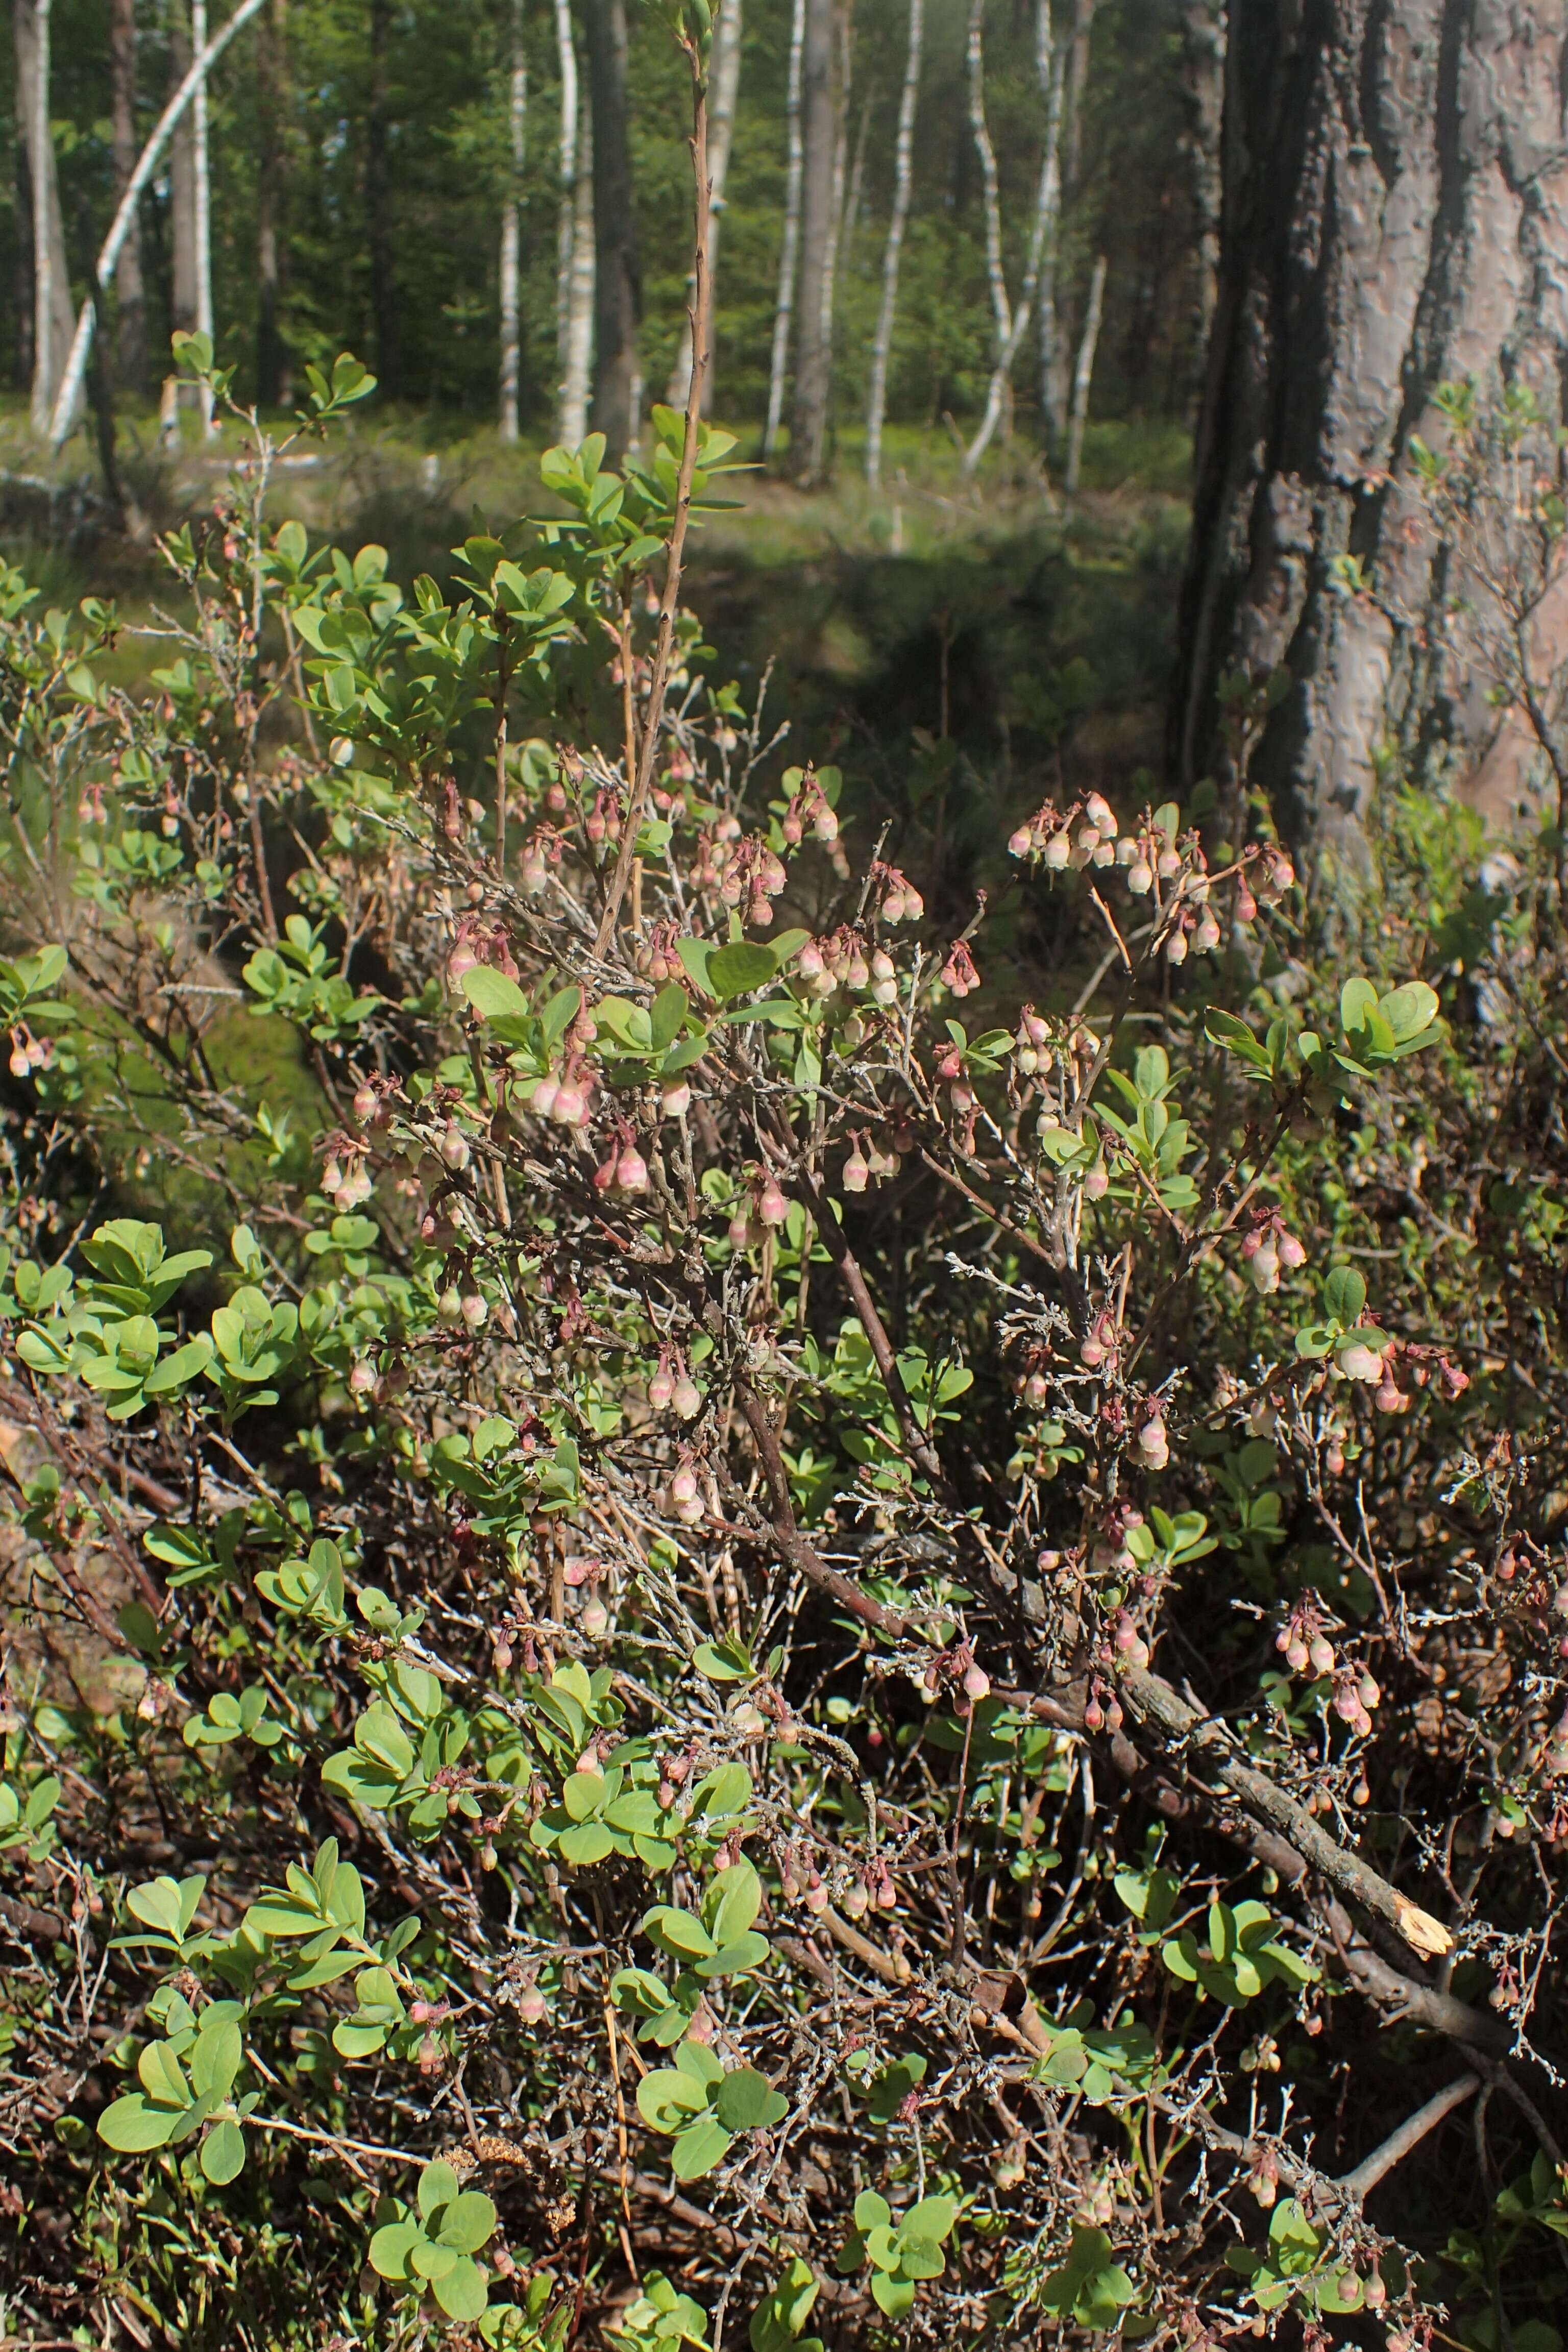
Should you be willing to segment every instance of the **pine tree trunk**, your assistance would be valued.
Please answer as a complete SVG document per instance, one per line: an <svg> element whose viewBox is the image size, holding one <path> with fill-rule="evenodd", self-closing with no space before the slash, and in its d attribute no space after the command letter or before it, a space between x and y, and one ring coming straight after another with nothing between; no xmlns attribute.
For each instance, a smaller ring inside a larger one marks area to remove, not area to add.
<svg viewBox="0 0 1568 2352"><path fill-rule="evenodd" d="M395 241L390 213L389 138L390 107L388 51L392 29L392 0L370 0L370 100L366 130L365 196L372 313L376 350L376 371L382 392L389 398L400 398L403 389L402 342L399 299L394 262Z"/></svg>
<svg viewBox="0 0 1568 2352"><path fill-rule="evenodd" d="M171 321L174 331L194 332L197 324L196 215L193 110L188 107L176 124L170 144ZM169 21L171 93L183 81L194 60L184 0L174 0Z"/></svg>
<svg viewBox="0 0 1568 2352"><path fill-rule="evenodd" d="M1043 276L1039 310L1040 405L1044 438L1047 448L1060 442L1068 431L1072 355L1069 304L1064 300L1064 256L1059 226L1064 205L1077 193L1079 162L1081 98L1087 77L1094 0L1074 0L1070 32L1056 41L1053 52L1051 109L1058 122L1058 183L1056 198L1056 222L1048 267Z"/></svg>
<svg viewBox="0 0 1568 2352"><path fill-rule="evenodd" d="M637 429L640 379L639 338L642 307L641 268L631 155L626 0L585 0L593 135L595 268L593 429L605 436L605 463L617 468Z"/></svg>
<svg viewBox="0 0 1568 2352"><path fill-rule="evenodd" d="M1197 453L1194 533L1182 607L1182 655L1172 719L1172 764L1182 784L1227 771L1218 717L1221 679L1288 675L1288 689L1268 712L1250 768L1297 842L1352 863L1365 856L1365 823L1380 769L1389 759L1414 780L1446 772L1484 801L1510 755L1505 719L1488 699L1485 667L1450 665L1444 652L1456 582L1409 484L1412 436L1442 442L1432 394L1444 380L1529 385L1553 425L1563 421L1568 334L1559 291L1568 272L1568 225L1561 204L1561 112L1568 52L1561 0L1521 0L1510 11L1475 10L1464 0L1291 0L1289 6L1232 13L1227 66L1220 293ZM1345 592L1352 562L1369 593Z"/></svg>
<svg viewBox="0 0 1568 2352"><path fill-rule="evenodd" d="M711 310L726 181L734 129L742 58L742 0L721 0L715 27L710 64L708 146L710 190L707 253L709 299ZM688 311L666 395L669 406L683 410L688 398L692 360L690 307L695 292L695 278L688 277ZM715 372L711 354L703 387L703 413L711 412Z"/></svg>
<svg viewBox="0 0 1568 2352"><path fill-rule="evenodd" d="M514 444L519 436L519 414L521 363L521 197L526 151L527 68L524 37L524 0L512 0L508 116L510 177L501 212L500 266L500 355L499 427L501 439Z"/></svg>
<svg viewBox="0 0 1568 2352"><path fill-rule="evenodd" d="M1195 281L1193 310L1194 406L1200 397L1217 289L1222 197L1221 169L1226 26L1223 0L1185 0L1183 22L1183 57L1189 117L1186 137L1197 240L1194 261Z"/></svg>
<svg viewBox="0 0 1568 2352"><path fill-rule="evenodd" d="M923 0L910 0L908 42L896 141L894 197L883 261L882 292L873 345L867 412L866 478L873 488L879 486L881 448L891 344L896 316L901 248L910 206L912 188L913 144L923 45Z"/></svg>
<svg viewBox="0 0 1568 2352"><path fill-rule="evenodd" d="M830 321L825 315L824 298L830 282L830 254L835 227L834 173L839 136L838 12L835 0L805 0L802 75L803 184L801 212L797 348L788 462L789 474L803 488L820 479L825 461L832 360Z"/></svg>
<svg viewBox="0 0 1568 2352"><path fill-rule="evenodd" d="M782 425L797 280L804 170L804 144L802 128L802 93L806 0L794 0L786 100L787 168L780 265L771 360L769 402L763 443L763 457L772 456Z"/></svg>
<svg viewBox="0 0 1568 2352"><path fill-rule="evenodd" d="M111 87L111 134L115 198L118 203L129 183L140 152L135 118L137 49L134 0L111 0L110 32ZM116 271L115 372L121 385L139 390L144 382L147 365L145 294L139 235L133 231L122 247Z"/></svg>
<svg viewBox="0 0 1568 2352"><path fill-rule="evenodd" d="M286 0L265 0L258 55L257 85L259 142L257 191L258 309L257 319L257 394L258 404L268 409L284 404L285 355L280 329L284 261L287 250L287 157L286 129L289 87Z"/></svg>
<svg viewBox="0 0 1568 2352"><path fill-rule="evenodd" d="M30 203L33 291L32 321L33 355L30 418L35 432L47 433L55 398L68 356L75 323L71 301L50 111L50 0L12 0L16 69L16 108L26 152Z"/></svg>

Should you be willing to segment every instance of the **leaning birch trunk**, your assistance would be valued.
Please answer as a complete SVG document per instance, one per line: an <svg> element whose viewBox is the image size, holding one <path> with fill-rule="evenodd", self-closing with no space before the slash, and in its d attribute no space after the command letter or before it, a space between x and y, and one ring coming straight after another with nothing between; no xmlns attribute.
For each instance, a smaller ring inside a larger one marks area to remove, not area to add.
<svg viewBox="0 0 1568 2352"><path fill-rule="evenodd" d="M882 437L892 336L896 316L900 255L911 202L913 143L923 43L923 0L910 0L909 29L905 72L897 131L894 197L883 261L882 293L873 346L867 414L866 478L872 488L879 486Z"/></svg>
<svg viewBox="0 0 1568 2352"><path fill-rule="evenodd" d="M804 173L804 147L802 125L803 68L806 0L794 0L786 101L787 165L784 215L771 362L769 400L763 445L763 457L770 456L775 446L783 418L795 289Z"/></svg>
<svg viewBox="0 0 1568 2352"><path fill-rule="evenodd" d="M1078 491L1083 441L1096 347L1100 331L1107 271L1107 258L1102 255L1096 259L1091 278L1084 324L1074 373L1071 418L1065 482L1066 494L1073 497Z"/></svg>
<svg viewBox="0 0 1568 2352"><path fill-rule="evenodd" d="M983 0L978 0L972 20L972 115L986 175L988 266L994 259L993 306L998 331L998 345L981 424L963 459L963 477L972 478L1010 404L1014 362L1027 330L1059 216L1058 110L1052 100L1060 84L1052 70L1051 35L1048 0L1037 0L1037 67L1047 112L1023 280L1016 308L1009 308L1000 242L1000 217L994 159L984 115L983 50L975 37L975 26L983 13Z"/></svg>
<svg viewBox="0 0 1568 2352"><path fill-rule="evenodd" d="M713 38L708 146L710 191L706 255L710 316L728 164L732 142L742 57L742 0L721 0ZM692 356L690 304L694 301L695 275L688 278L688 310L676 360L665 394L669 406L683 410L689 395ZM714 373L711 356L703 386L704 412L711 410Z"/></svg>
<svg viewBox="0 0 1568 2352"><path fill-rule="evenodd" d="M31 226L34 268L34 366L30 418L35 431L45 432L70 341L72 319L57 169L49 117L50 44L49 0L14 0L14 29L17 79L17 105L26 152L31 199Z"/></svg>
<svg viewBox="0 0 1568 2352"><path fill-rule="evenodd" d="M554 14L560 89L560 118L558 140L559 183L556 276L556 332L557 435L564 442L569 364L570 323L578 196L579 86L569 0L555 0Z"/></svg>
<svg viewBox="0 0 1568 2352"><path fill-rule="evenodd" d="M193 131L194 207L196 331L213 341L214 325L211 265L210 146L207 72L204 62L208 46L206 0L191 0L192 47L198 64L198 76L192 106ZM211 437L215 430L211 390L205 381L198 387L198 406L204 437Z"/></svg>
<svg viewBox="0 0 1568 2352"><path fill-rule="evenodd" d="M198 79L211 69L233 38L259 9L264 0L240 0L234 15L182 79L142 151L95 265L94 274L99 290L105 290L112 278L123 243L132 228L141 194L150 182L174 130L192 101ZM58 449L67 436L81 390L94 328L97 303L90 294L81 307L49 429L52 446Z"/></svg>
<svg viewBox="0 0 1568 2352"><path fill-rule="evenodd" d="M587 433L592 372L596 282L596 252L594 215L594 155L591 111L585 92L582 93L575 142L575 180L573 218L573 234L565 322L565 362L561 396L560 439L569 449L578 447Z"/></svg>
<svg viewBox="0 0 1568 2352"><path fill-rule="evenodd" d="M525 162L527 68L524 43L524 0L513 0L509 95L510 179L501 218L500 268L500 341L499 429L501 440L514 444L519 436L519 402L521 362L521 323L520 282L521 240L520 199Z"/></svg>

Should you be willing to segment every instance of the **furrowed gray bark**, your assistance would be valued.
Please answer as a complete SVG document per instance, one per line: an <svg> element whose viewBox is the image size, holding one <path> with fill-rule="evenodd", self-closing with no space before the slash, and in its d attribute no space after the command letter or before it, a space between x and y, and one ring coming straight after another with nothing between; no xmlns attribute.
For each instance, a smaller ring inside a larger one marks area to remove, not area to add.
<svg viewBox="0 0 1568 2352"><path fill-rule="evenodd" d="M585 14L593 131L595 268L593 430L605 434L605 463L617 467L637 428L637 389L640 382L638 346L642 308L642 278L630 142L626 0L589 0Z"/></svg>
<svg viewBox="0 0 1568 2352"><path fill-rule="evenodd" d="M1556 425L1568 366L1568 213L1562 201L1563 102L1568 37L1559 0L1523 0L1507 12L1440 0L1286 0L1279 7L1233 12L1226 62L1221 260L1215 331L1197 446L1194 533L1184 589L1169 754L1178 789L1226 767L1218 714L1221 679L1288 670L1290 688L1269 713L1250 768L1289 835L1327 863L1363 864L1375 779L1389 760L1414 780L1446 776L1483 803L1513 754L1480 667L1445 660L1443 601L1455 588L1409 481L1411 437L1442 441L1432 395L1445 379L1530 384ZM1372 586L1349 593L1349 558Z"/></svg>

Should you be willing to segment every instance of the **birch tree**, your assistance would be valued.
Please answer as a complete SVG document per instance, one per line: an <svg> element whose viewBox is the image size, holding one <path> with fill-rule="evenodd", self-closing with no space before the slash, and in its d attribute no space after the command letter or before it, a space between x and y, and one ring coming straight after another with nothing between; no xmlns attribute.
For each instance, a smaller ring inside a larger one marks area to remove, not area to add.
<svg viewBox="0 0 1568 2352"><path fill-rule="evenodd" d="M213 341L214 325L211 260L211 205L209 87L204 61L208 45L206 0L191 0L191 37L198 75L192 103L194 254L196 331ZM211 391L205 381L198 384L197 400L204 437L210 437L215 430Z"/></svg>
<svg viewBox="0 0 1568 2352"><path fill-rule="evenodd" d="M521 369L521 193L526 150L527 69L525 45L525 0L512 0L508 116L510 178L501 215L500 268L500 436L513 444L519 436L519 397Z"/></svg>
<svg viewBox="0 0 1568 2352"><path fill-rule="evenodd" d="M742 60L742 0L721 0L715 26L711 58L708 147L710 192L707 241L707 275L710 307L712 302L726 181L733 136ZM695 273L688 278L688 310L665 397L672 407L684 408L688 398L692 361L690 306L695 293ZM702 388L705 411L712 407L714 374L711 358Z"/></svg>
<svg viewBox="0 0 1568 2352"><path fill-rule="evenodd" d="M984 41L985 0L971 0L965 52L971 126L981 169L986 266L993 321L994 362L982 421L963 458L963 474L972 478L999 425L1005 431L1010 420L1013 365L1030 322L1050 243L1054 242L1060 206L1059 146L1061 73L1054 50L1049 0L1036 0L1036 66L1045 109L1044 135L1022 281L1016 307L1010 298L1006 278L998 168L985 111Z"/></svg>
<svg viewBox="0 0 1568 2352"><path fill-rule="evenodd" d="M836 230L835 171L839 151L841 83L838 10L835 0L806 0L802 78L803 190L801 205L798 329L789 456L789 474L803 488L820 478L825 460L832 352L832 251Z"/></svg>
<svg viewBox="0 0 1568 2352"><path fill-rule="evenodd" d="M891 345L896 315L901 250L911 203L914 133L918 104L924 29L923 0L910 0L905 68L897 128L893 204L883 259L881 295L872 352L867 408L866 478L874 488L879 485L882 437Z"/></svg>
<svg viewBox="0 0 1568 2352"><path fill-rule="evenodd" d="M769 400L763 446L764 457L773 453L783 419L797 275L804 170L802 101L806 0L794 0L786 100L787 161L784 212L771 358Z"/></svg>
<svg viewBox="0 0 1568 2352"><path fill-rule="evenodd" d="M50 0L14 0L13 22L16 65L17 110L22 122L29 183L33 271L33 367L29 419L36 433L46 433L70 343L72 315L56 160L50 120Z"/></svg>
<svg viewBox="0 0 1568 2352"><path fill-rule="evenodd" d="M594 213L594 154L592 113L585 89L580 92L574 146L575 163L565 309L563 322L564 339L560 436L568 447L576 447L587 433L594 349L596 262Z"/></svg>
<svg viewBox="0 0 1568 2352"><path fill-rule="evenodd" d="M111 142L116 203L122 197L135 166L138 150L135 119L137 71L137 39L134 0L111 0L110 32L111 83ZM126 238L116 272L115 371L122 385L140 387L144 379L147 366L145 299L140 237L134 233Z"/></svg>
<svg viewBox="0 0 1568 2352"><path fill-rule="evenodd" d="M1047 447L1059 443L1068 431L1071 378L1071 345L1068 323L1062 314L1062 242L1059 233L1060 215L1078 184L1082 94L1087 78L1095 0L1075 0L1067 38L1056 41L1052 57L1058 148L1060 160L1055 199L1056 212L1048 257L1043 268L1038 303L1039 400L1043 436Z"/></svg>
<svg viewBox="0 0 1568 2352"><path fill-rule="evenodd" d="M556 251L556 433L564 445L575 448L585 434L593 297L591 135L582 96L569 0L553 0L559 90L557 247Z"/></svg>
<svg viewBox="0 0 1568 2352"><path fill-rule="evenodd" d="M1083 326L1075 367L1065 488L1068 497L1076 496L1079 487L1082 449L1095 354L1101 320L1104 291L1108 267L1105 256L1098 257L1092 271Z"/></svg>

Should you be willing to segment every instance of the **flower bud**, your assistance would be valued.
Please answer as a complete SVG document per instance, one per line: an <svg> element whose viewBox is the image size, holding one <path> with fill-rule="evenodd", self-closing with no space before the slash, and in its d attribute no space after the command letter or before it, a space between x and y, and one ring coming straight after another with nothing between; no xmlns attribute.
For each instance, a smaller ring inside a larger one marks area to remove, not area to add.
<svg viewBox="0 0 1568 2352"><path fill-rule="evenodd" d="M841 1178L842 1188L846 1192L861 1193L866 1191L869 1178L869 1168L859 1146L855 1144L844 1164Z"/></svg>
<svg viewBox="0 0 1568 2352"><path fill-rule="evenodd" d="M1384 1378L1384 1361L1381 1353L1365 1342L1355 1339L1353 1336L1342 1342L1335 1358L1340 1370L1349 1380L1363 1383L1379 1384Z"/></svg>
<svg viewBox="0 0 1568 2352"><path fill-rule="evenodd" d="M678 1118L684 1116L689 1107L691 1097L689 1083L683 1078L666 1080L661 1091L661 1115L666 1118Z"/></svg>
<svg viewBox="0 0 1568 2352"><path fill-rule="evenodd" d="M448 1170L458 1173L468 1166L471 1155L468 1139L455 1119L448 1119L439 1145L441 1159Z"/></svg>
<svg viewBox="0 0 1568 2352"><path fill-rule="evenodd" d="M460 1309L463 1322L471 1330L476 1330L482 1327L488 1317L489 1309L487 1302L482 1296L477 1293L470 1293L463 1297Z"/></svg>
<svg viewBox="0 0 1568 2352"><path fill-rule="evenodd" d="M621 1192L630 1195L647 1192L649 1188L649 1178L647 1165L640 1152L633 1146L627 1145L620 1150L616 1184Z"/></svg>
<svg viewBox="0 0 1568 2352"><path fill-rule="evenodd" d="M700 1411L702 1403L702 1392L689 1374L684 1374L675 1382L671 1399L674 1409L681 1419L693 1420Z"/></svg>

